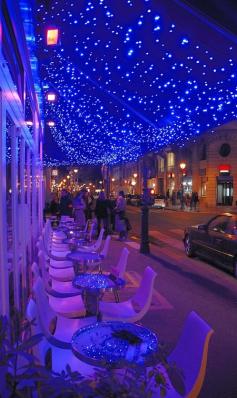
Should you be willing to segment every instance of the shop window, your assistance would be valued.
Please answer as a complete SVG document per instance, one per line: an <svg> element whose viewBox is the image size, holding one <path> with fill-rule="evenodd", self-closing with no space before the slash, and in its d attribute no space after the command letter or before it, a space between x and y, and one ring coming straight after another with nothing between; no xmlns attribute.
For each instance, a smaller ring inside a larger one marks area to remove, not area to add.
<svg viewBox="0 0 237 398"><path fill-rule="evenodd" d="M200 147L199 157L200 161L208 159L207 158L207 148L206 144L202 144Z"/></svg>
<svg viewBox="0 0 237 398"><path fill-rule="evenodd" d="M201 197L206 197L207 190L207 186L206 177L202 177L201 180Z"/></svg>
<svg viewBox="0 0 237 398"><path fill-rule="evenodd" d="M168 154L167 152L167 163L168 169L173 168L175 164L175 154L173 152L169 152Z"/></svg>
<svg viewBox="0 0 237 398"><path fill-rule="evenodd" d="M160 157L158 157L158 172L163 173L164 171L164 158Z"/></svg>

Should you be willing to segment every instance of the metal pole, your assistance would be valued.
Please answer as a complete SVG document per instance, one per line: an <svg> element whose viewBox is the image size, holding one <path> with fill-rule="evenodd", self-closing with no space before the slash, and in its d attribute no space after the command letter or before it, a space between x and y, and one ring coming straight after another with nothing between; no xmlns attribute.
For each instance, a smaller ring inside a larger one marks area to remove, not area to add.
<svg viewBox="0 0 237 398"><path fill-rule="evenodd" d="M141 214L141 236L140 249L140 253L146 254L150 254L149 237L149 206L151 203L151 201L148 187L147 186L147 167L145 159L144 158L142 163L143 179L143 193L142 197Z"/></svg>

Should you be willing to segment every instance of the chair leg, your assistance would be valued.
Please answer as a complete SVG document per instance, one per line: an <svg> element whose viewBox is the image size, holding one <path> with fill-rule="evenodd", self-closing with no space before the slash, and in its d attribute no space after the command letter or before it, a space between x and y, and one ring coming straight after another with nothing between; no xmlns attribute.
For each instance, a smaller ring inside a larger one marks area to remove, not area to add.
<svg viewBox="0 0 237 398"><path fill-rule="evenodd" d="M114 295L116 303L119 303L120 299L119 298L119 294L117 289L114 290Z"/></svg>

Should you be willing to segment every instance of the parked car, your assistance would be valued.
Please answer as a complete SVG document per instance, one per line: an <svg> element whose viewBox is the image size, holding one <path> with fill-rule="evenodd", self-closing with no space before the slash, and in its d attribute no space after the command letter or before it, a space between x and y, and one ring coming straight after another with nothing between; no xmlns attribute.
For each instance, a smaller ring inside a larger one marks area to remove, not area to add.
<svg viewBox="0 0 237 398"><path fill-rule="evenodd" d="M128 196L127 194L127 204L133 205L134 206L140 206L141 204L141 195L133 195L129 194Z"/></svg>
<svg viewBox="0 0 237 398"><path fill-rule="evenodd" d="M234 273L235 277L237 277L237 213L223 213L211 218L206 224L203 224L186 228L184 232L184 246L187 257L191 257L197 255L210 261L221 267L229 270Z"/></svg>
<svg viewBox="0 0 237 398"><path fill-rule="evenodd" d="M153 207L160 208L164 209L166 206L165 196L163 195L156 195L154 198L154 202Z"/></svg>

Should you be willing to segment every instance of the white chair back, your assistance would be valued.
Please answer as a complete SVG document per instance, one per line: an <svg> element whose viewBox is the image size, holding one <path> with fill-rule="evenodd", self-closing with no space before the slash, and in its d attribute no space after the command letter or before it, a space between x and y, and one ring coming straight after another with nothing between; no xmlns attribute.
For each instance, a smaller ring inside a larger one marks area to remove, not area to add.
<svg viewBox="0 0 237 398"><path fill-rule="evenodd" d="M107 257L110 244L111 240L111 236L109 235L108 235L105 240L104 246L103 249L100 253L101 256L104 260Z"/></svg>
<svg viewBox="0 0 237 398"><path fill-rule="evenodd" d="M121 254L118 262L116 266L112 269L112 273L114 273L117 277L122 278L123 278L126 270L127 265L127 261L129 253L130 253L128 249L125 247L124 247L121 252Z"/></svg>
<svg viewBox="0 0 237 398"><path fill-rule="evenodd" d="M93 251L98 251L100 249L102 242L104 231L105 231L104 228L101 228L100 233L96 241L92 246L93 247L91 247Z"/></svg>
<svg viewBox="0 0 237 398"><path fill-rule="evenodd" d="M212 329L206 322L193 311L187 317L181 336L175 348L168 358L169 363L176 363L178 369L184 372L185 377L186 397L191 398L198 397L204 380L206 369L207 358L209 341L214 331Z"/></svg>
<svg viewBox="0 0 237 398"><path fill-rule="evenodd" d="M51 336L50 327L51 329L52 321L56 318L56 314L52 309L49 304L48 298L44 288L44 284L42 278L38 277L34 283L33 286L33 291L37 307L38 315L40 326L42 331L46 337L46 338L50 338Z"/></svg>
<svg viewBox="0 0 237 398"><path fill-rule="evenodd" d="M152 298L154 282L157 275L157 274L152 268L148 266L145 270L139 287L136 292L132 298L132 300L135 304L139 306L140 310L139 313L145 314L148 310L150 306Z"/></svg>
<svg viewBox="0 0 237 398"><path fill-rule="evenodd" d="M97 227L97 223L96 219L93 219L89 227L89 223L88 225L89 233L89 241L91 242L94 235L95 235Z"/></svg>

